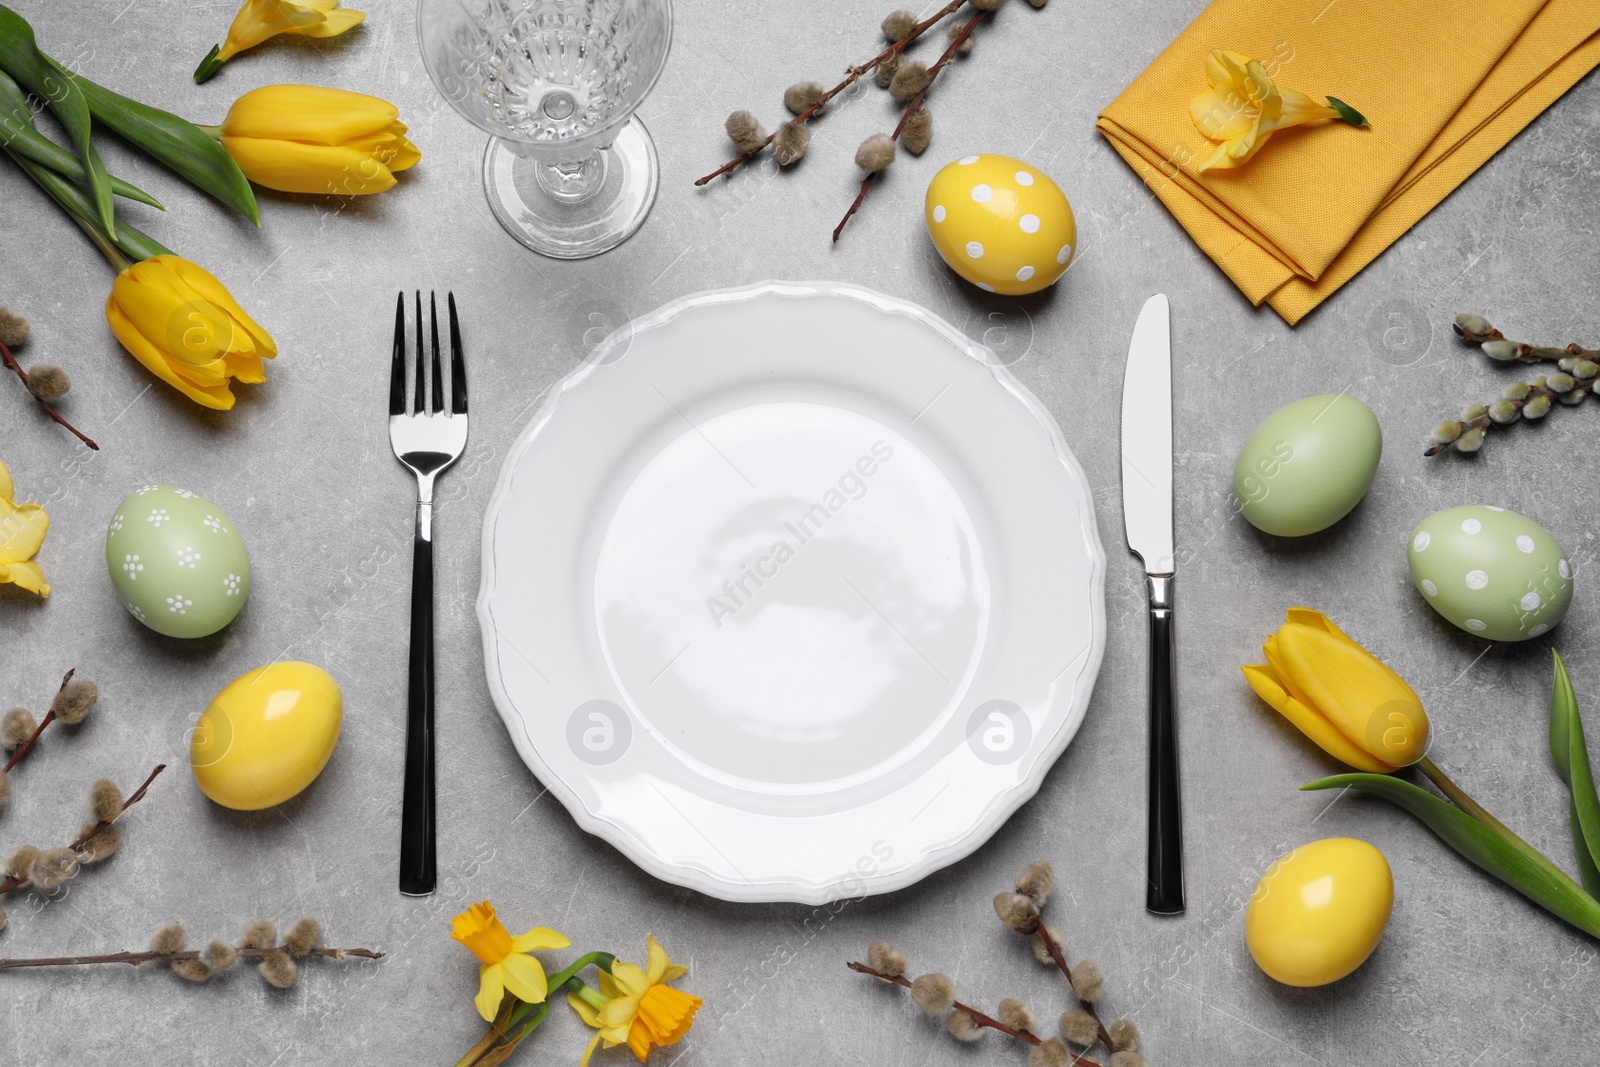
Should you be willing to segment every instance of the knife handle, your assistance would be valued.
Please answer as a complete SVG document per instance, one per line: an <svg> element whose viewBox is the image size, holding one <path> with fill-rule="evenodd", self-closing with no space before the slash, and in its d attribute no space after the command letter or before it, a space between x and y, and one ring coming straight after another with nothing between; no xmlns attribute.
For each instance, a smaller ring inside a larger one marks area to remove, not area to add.
<svg viewBox="0 0 1600 1067"><path fill-rule="evenodd" d="M1175 679L1175 644L1173 626L1174 576L1147 576L1149 598L1149 745L1147 859L1147 910L1159 914L1177 914L1185 910L1185 893L1182 863L1182 832L1176 720Z"/></svg>

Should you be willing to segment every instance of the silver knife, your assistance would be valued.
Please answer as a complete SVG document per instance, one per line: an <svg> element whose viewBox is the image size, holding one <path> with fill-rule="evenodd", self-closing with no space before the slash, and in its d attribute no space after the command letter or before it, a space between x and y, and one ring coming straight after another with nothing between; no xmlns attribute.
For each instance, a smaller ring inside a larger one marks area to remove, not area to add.
<svg viewBox="0 0 1600 1067"><path fill-rule="evenodd" d="M1158 914L1178 914L1186 908L1182 862L1182 835L1176 724L1173 594L1175 571L1173 520L1172 396L1169 303L1164 293L1148 298L1138 318L1130 344L1125 375L1121 421L1122 481L1126 536L1130 548L1144 563L1149 601L1149 753L1147 855L1147 909Z"/></svg>

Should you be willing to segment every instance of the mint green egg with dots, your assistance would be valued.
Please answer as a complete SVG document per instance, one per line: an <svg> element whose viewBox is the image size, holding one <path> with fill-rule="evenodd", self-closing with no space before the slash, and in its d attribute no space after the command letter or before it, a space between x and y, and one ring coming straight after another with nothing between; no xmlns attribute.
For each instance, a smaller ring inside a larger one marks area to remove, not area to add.
<svg viewBox="0 0 1600 1067"><path fill-rule="evenodd" d="M106 560L112 583L123 606L139 622L161 634L181 638L204 638L225 628L241 611L250 590L251 568L245 544L233 521L219 507L197 494L168 485L147 485L128 495L117 508L107 527Z"/></svg>
<svg viewBox="0 0 1600 1067"><path fill-rule="evenodd" d="M1421 521L1409 536L1408 553L1409 575L1426 602L1448 621L1470 634L1492 641L1511 642L1538 638L1561 622L1572 600L1574 572L1569 558L1552 535L1532 519L1513 511L1486 505L1471 505L1442 510Z"/></svg>

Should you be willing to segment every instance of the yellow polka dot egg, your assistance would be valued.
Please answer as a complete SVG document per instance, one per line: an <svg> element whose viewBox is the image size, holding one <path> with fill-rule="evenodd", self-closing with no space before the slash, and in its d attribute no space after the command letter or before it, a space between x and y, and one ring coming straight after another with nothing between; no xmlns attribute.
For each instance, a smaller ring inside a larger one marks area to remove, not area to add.
<svg viewBox="0 0 1600 1067"><path fill-rule="evenodd" d="M925 206L926 224L938 253L955 272L984 291L1016 296L1036 292L1054 284L1069 266L1075 251L1076 233L1074 217L1066 196L1048 176L1021 160L998 154L968 155L942 168L929 183Z"/></svg>

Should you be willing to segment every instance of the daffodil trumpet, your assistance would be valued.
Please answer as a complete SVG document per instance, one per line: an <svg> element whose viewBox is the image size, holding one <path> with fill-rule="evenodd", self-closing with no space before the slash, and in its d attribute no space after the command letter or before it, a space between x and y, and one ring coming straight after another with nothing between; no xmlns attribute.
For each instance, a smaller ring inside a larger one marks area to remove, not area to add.
<svg viewBox="0 0 1600 1067"><path fill-rule="evenodd" d="M1363 128L1371 125L1359 111L1335 97L1326 97L1327 104L1320 104L1306 94L1276 84L1261 62L1231 50L1213 49L1207 57L1206 67L1209 90L1191 99L1189 116L1200 133L1218 146L1197 165L1197 172L1242 166L1257 153L1278 130L1314 122L1336 120Z"/></svg>
<svg viewBox="0 0 1600 1067"><path fill-rule="evenodd" d="M685 966L673 964L664 949L651 935L647 935L647 962L644 968L620 960L598 975L599 990L584 988L571 990L566 1000L587 1025L597 1030L580 1062L580 1067L588 1067L596 1047L626 1044L642 1064L653 1047L676 1044L689 1032L703 1000L667 984L688 972Z"/></svg>
<svg viewBox="0 0 1600 1067"><path fill-rule="evenodd" d="M336 36L360 24L365 17L363 12L339 8L336 0L246 0L235 17L223 43L212 48L194 72L194 80L200 84L216 74L224 63L239 53L254 47L275 36L285 34L320 39Z"/></svg>

